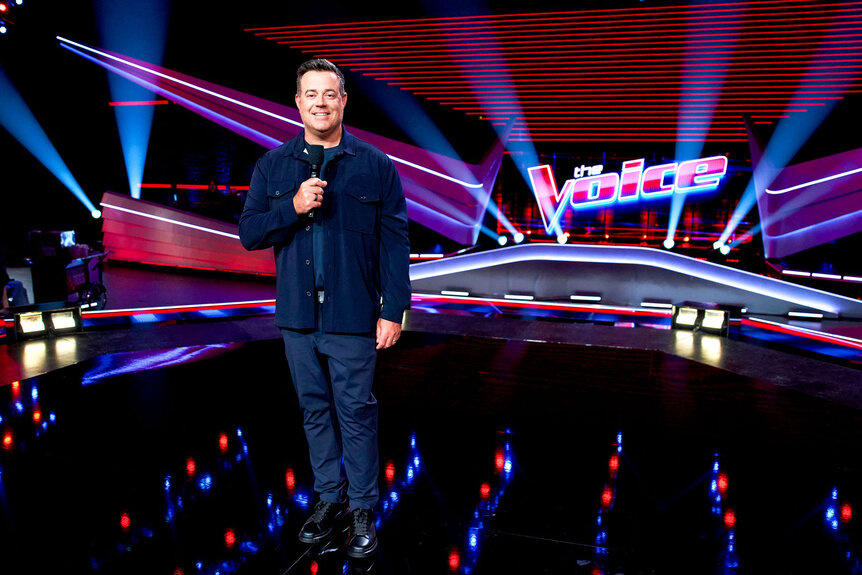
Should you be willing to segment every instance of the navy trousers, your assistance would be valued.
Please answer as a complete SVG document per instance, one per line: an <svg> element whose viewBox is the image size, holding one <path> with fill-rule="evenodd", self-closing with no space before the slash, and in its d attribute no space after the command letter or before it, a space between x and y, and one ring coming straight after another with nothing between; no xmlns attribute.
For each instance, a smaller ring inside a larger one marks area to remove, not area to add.
<svg viewBox="0 0 862 575"><path fill-rule="evenodd" d="M379 460L377 430L378 408L372 389L377 354L374 334L361 335L324 333L320 331L298 331L282 329L286 355L303 415L304 428L308 444L311 466L314 473L314 488L322 500L332 502L344 502L345 481L347 485L346 493L351 508L373 508L379 500L378 486Z"/></svg>

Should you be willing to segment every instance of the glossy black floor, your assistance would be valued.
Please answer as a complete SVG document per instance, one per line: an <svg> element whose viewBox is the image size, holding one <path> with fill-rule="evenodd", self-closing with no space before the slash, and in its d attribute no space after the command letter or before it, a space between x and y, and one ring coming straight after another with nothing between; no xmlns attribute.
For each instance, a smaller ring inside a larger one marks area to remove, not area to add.
<svg viewBox="0 0 862 575"><path fill-rule="evenodd" d="M380 546L375 558L349 561L337 543L325 549L300 544L295 537L313 495L298 411L278 339L106 354L0 389L3 447L0 451L0 572L5 573L378 573L383 574L442 573L860 573L859 491L862 468L862 420L860 410L659 351L406 332L399 346L380 355L376 392L381 406L381 504L378 510Z"/></svg>

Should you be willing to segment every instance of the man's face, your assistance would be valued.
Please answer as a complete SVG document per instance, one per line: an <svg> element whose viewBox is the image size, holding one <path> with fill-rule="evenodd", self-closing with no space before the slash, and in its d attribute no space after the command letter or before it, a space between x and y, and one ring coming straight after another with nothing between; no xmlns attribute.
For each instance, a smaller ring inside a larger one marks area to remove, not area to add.
<svg viewBox="0 0 862 575"><path fill-rule="evenodd" d="M296 103L306 130L306 136L310 143L319 143L336 145L340 142L343 112L348 96L340 93L340 83L335 73L326 71L309 71L302 76L300 82L300 92L296 97Z"/></svg>

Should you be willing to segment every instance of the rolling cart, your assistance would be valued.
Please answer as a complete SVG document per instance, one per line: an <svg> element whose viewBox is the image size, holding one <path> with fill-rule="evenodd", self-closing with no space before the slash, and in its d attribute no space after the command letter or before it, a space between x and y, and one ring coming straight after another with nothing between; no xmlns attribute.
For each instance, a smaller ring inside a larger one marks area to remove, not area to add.
<svg viewBox="0 0 862 575"><path fill-rule="evenodd" d="M97 252L86 256L72 260L65 268L66 272L67 302L77 304L82 310L103 310L107 302L107 291L102 282L102 263L107 256L108 252Z"/></svg>

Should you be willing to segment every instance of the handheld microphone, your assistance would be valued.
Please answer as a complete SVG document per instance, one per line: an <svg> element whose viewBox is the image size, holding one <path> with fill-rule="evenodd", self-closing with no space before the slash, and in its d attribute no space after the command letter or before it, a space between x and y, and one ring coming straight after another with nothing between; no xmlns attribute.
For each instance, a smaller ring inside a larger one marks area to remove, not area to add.
<svg viewBox="0 0 862 575"><path fill-rule="evenodd" d="M316 178L320 178L321 169L324 159L324 149L323 145L316 145L306 144L306 149L311 167L311 177ZM308 214L309 218L314 218L314 210L310 210Z"/></svg>

